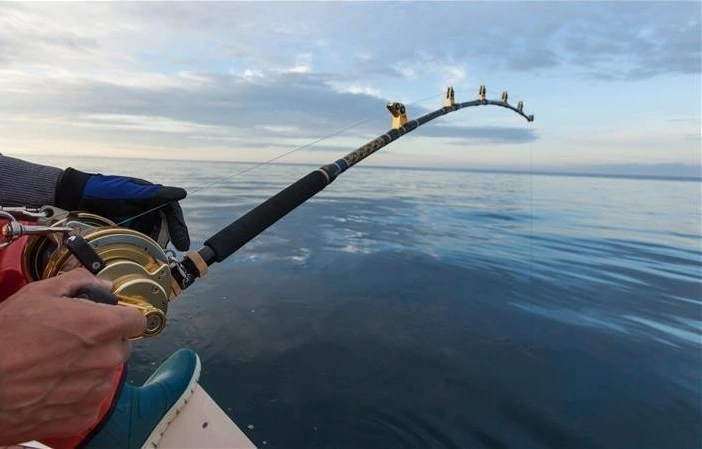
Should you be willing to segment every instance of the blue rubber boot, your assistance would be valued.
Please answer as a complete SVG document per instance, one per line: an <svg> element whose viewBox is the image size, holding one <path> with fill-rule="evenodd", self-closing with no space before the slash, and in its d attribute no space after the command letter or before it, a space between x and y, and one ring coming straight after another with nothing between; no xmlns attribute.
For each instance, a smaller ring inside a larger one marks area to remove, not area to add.
<svg viewBox="0 0 702 449"><path fill-rule="evenodd" d="M155 448L169 424L183 407L193 393L202 368L197 354L189 349L180 349L170 356L149 378L141 388L124 384L111 414L96 430L93 436L85 441L82 447L88 449L124 449Z"/></svg>

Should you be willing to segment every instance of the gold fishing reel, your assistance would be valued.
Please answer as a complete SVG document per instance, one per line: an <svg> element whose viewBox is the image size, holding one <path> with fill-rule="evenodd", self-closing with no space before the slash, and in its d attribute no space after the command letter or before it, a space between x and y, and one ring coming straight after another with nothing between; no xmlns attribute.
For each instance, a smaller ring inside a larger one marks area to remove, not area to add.
<svg viewBox="0 0 702 449"><path fill-rule="evenodd" d="M169 256L157 242L140 232L118 226L113 222L97 215L81 212L66 212L52 207L52 217L43 219L41 224L62 231L30 236L23 252L23 270L28 282L49 278L82 265L98 277L113 282L112 292L117 298L118 305L136 308L145 316L147 323L145 331L138 338L155 336L165 328L169 300L180 291L171 274Z"/></svg>

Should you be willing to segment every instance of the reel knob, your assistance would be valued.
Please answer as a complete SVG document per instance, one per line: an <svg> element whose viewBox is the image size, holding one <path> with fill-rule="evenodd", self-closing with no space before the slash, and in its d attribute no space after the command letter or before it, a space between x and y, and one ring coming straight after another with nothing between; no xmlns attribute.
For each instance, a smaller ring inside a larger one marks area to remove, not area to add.
<svg viewBox="0 0 702 449"><path fill-rule="evenodd" d="M119 299L118 305L135 308L141 312L146 319L146 327L142 334L132 339L147 338L152 337L161 333L166 325L166 316L164 312L142 299L120 295L116 295Z"/></svg>
<svg viewBox="0 0 702 449"><path fill-rule="evenodd" d="M150 337L158 334L164 329L166 324L166 320L165 316L163 312L157 309L153 308L154 310L149 312L145 315L146 321L147 319L147 324L143 334L144 337Z"/></svg>
<svg viewBox="0 0 702 449"><path fill-rule="evenodd" d="M148 338L159 334L165 328L166 322L166 317L164 312L143 300L122 295L117 295L111 292L105 290L89 287L85 287L78 291L75 297L89 300L98 303L110 305L131 307L139 310L146 319L146 327L142 334L131 338L132 339Z"/></svg>

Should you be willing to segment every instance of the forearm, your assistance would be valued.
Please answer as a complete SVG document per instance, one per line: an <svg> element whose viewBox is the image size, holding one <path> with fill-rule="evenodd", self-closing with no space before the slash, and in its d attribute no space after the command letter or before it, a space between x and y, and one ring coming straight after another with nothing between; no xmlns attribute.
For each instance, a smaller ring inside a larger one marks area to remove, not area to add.
<svg viewBox="0 0 702 449"><path fill-rule="evenodd" d="M37 207L54 204L57 181L64 171L58 168L36 164L5 156L0 154L0 206L22 206Z"/></svg>

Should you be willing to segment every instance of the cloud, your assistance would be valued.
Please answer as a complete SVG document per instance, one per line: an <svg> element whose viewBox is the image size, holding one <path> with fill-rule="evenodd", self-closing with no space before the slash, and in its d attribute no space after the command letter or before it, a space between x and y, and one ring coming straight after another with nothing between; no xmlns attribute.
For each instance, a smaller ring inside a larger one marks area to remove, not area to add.
<svg viewBox="0 0 702 449"><path fill-rule="evenodd" d="M242 77L246 80L253 80L257 78L263 78L265 75L259 70L245 69L242 75Z"/></svg>
<svg viewBox="0 0 702 449"><path fill-rule="evenodd" d="M289 147L321 137L379 113L383 114L383 129L386 124L385 100L360 92L343 92L333 88L325 77L307 73L269 73L264 76L221 74L186 74L162 75L162 82L153 83L151 77L133 74L116 79L106 79L100 76L91 79L80 76L28 77L19 72L0 71L0 95L3 99L3 108L0 112L6 133L32 134L44 127L45 134L59 136L79 129L95 138L149 142L158 136L158 143L183 146L184 142L206 148L215 145L227 145L233 147ZM375 128L371 124L345 133L362 139Z"/></svg>
<svg viewBox="0 0 702 449"><path fill-rule="evenodd" d="M667 73L690 74L699 73L702 68L702 44L700 40L700 2L667 2L663 3L614 3L605 8L590 8L582 4L577 7L581 15L579 20L569 22L563 31L561 38L568 63L581 66L592 76L599 79L624 79L629 80L644 79Z"/></svg>
<svg viewBox="0 0 702 449"><path fill-rule="evenodd" d="M6 79L13 88L8 90L0 82L0 95L4 98L0 118L6 135L18 135L32 138L38 134L58 138L74 138L80 141L98 141L158 148L230 150L233 156L244 157L235 150L257 151L272 150L278 152L303 146L352 124L362 124L336 137L333 146L326 142L306 148L315 151L332 151L342 155L389 129L390 117L385 108L386 100L378 97L373 89L365 87L350 88L345 91L336 89L327 77L315 74L282 72L253 76L246 69L242 75L209 73L205 74L180 73L159 76L162 82L154 82L151 76L135 73L113 78L72 76L64 74L47 79L43 76L30 77L14 72L0 72L0 78ZM421 135L428 138L444 138L448 144L499 143L525 143L534 141L538 136L530 129L490 126L486 128L427 125ZM427 113L428 109L415 106L413 114ZM27 92L31 92L32 101L27 101Z"/></svg>
<svg viewBox="0 0 702 449"><path fill-rule="evenodd" d="M102 67L117 64L162 70L178 65L181 70L202 69L217 71L220 64L242 64L252 70L276 70L311 73L311 60L322 61L326 70L358 82L369 78L436 76L439 67L463 70L477 66L512 71L535 72L569 66L583 75L601 78L648 78L664 73L699 73L701 69L700 2L552 2L482 3L468 2L409 3L400 8L391 3L260 3L219 2L141 3L56 4L0 4L0 63L6 66L21 63L49 64L60 61L70 67L87 67L91 61Z"/></svg>
<svg viewBox="0 0 702 449"><path fill-rule="evenodd" d="M380 89L369 86L353 85L345 88L341 88L341 92L347 92L353 94L362 94L375 97L380 97Z"/></svg>
<svg viewBox="0 0 702 449"><path fill-rule="evenodd" d="M310 67L306 65L296 65L292 67L283 71L286 73L310 73L311 71Z"/></svg>
<svg viewBox="0 0 702 449"><path fill-rule="evenodd" d="M393 3L251 2L100 2L69 4L0 3L0 132L9 137L40 135L46 139L87 139L168 147L229 150L236 148L291 148L372 116L377 118L344 134L358 140L386 131L390 119L384 107L390 96L419 96L443 82L470 83L475 75L491 74L497 85L519 72L528 74L529 103L543 73L564 79L641 80L668 74L700 74L700 3L532 2L409 2L399 8ZM501 126L499 121L486 128L451 126L452 119L424 128L421 135L462 145L474 143L528 143L542 138L530 125ZM543 103L544 118L550 104ZM684 135L696 136L687 127Z"/></svg>

